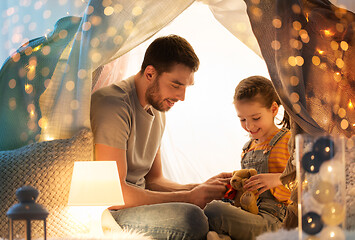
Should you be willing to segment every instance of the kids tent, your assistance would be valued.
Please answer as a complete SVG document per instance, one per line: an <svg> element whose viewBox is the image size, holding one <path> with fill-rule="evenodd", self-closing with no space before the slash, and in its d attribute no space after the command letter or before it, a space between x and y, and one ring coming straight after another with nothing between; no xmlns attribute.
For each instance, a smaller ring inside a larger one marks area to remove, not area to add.
<svg viewBox="0 0 355 240"><path fill-rule="evenodd" d="M93 90L105 84L107 69L113 61L119 61L120 57L148 39L173 20L194 2L193 0L167 0L161 1L115 0L93 1L84 4L85 13L77 17L68 16L58 20L54 30L45 36L30 40L7 58L0 71L0 127L0 150L10 150L24 146L29 143L71 137L83 127L90 128L89 112L90 108L90 96ZM234 35L265 60L269 74L285 108L292 118L294 132L320 133L325 132L336 135L353 136L355 123L354 103L354 42L355 38L354 1L300 0L219 0L202 1L208 5L218 21ZM285 181L293 181L295 177L295 168L291 161L284 176ZM10 8L6 10L7 15L12 16Z"/></svg>

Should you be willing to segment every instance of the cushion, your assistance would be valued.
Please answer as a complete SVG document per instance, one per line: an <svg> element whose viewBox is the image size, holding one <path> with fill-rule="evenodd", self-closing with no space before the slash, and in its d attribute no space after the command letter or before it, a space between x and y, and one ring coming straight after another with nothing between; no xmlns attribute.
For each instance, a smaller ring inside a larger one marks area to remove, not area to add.
<svg viewBox="0 0 355 240"><path fill-rule="evenodd" d="M39 191L39 195L36 202L43 205L47 209L49 213L47 220L47 237L58 237L72 235L82 231L86 231L85 227L71 218L67 203L69 194L72 171L73 171L74 161L88 161L93 159L93 136L91 130L87 129L82 129L76 135L69 139L61 139L50 141L34 143L14 150L6 151L0 151L0 238L8 238L8 219L6 215L7 210L14 204L18 202L15 193L18 188L24 185L31 185ZM32 229L32 238L43 236L43 221L34 221ZM15 229L14 236L19 232L24 233L24 229L20 221L15 221L14 224ZM24 237L24 235L19 236Z"/></svg>

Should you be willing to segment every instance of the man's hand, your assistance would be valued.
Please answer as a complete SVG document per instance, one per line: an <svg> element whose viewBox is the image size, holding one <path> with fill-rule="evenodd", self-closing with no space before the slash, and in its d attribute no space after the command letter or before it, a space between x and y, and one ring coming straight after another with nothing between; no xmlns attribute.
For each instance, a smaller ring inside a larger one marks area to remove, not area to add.
<svg viewBox="0 0 355 240"><path fill-rule="evenodd" d="M198 185L190 191L190 202L200 207L201 208L205 208L206 204L216 199L222 199L226 191L226 184L228 184L229 183L232 176L232 173L221 173L209 179L205 182L201 184Z"/></svg>
<svg viewBox="0 0 355 240"><path fill-rule="evenodd" d="M227 173L223 172L219 174L213 177L212 177L205 182L206 183L224 183L225 185L229 183L230 183L231 177L232 177L232 173Z"/></svg>
<svg viewBox="0 0 355 240"><path fill-rule="evenodd" d="M247 180L245 181L244 190L252 191L257 190L258 190L258 195L259 195L268 190L278 186L282 185L281 181L280 180L281 173L264 173L266 174L261 174L255 175L251 177Z"/></svg>

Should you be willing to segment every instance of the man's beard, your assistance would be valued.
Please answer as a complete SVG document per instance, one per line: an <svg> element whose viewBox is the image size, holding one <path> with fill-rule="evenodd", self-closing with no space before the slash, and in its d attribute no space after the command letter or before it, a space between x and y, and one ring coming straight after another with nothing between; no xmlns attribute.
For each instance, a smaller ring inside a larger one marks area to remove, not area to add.
<svg viewBox="0 0 355 240"><path fill-rule="evenodd" d="M146 101L154 108L159 111L164 112L168 110L170 110L165 108L164 107L164 100L162 100L162 98L159 92L160 91L159 82L160 77L158 76L154 81L151 86L148 87L145 95Z"/></svg>

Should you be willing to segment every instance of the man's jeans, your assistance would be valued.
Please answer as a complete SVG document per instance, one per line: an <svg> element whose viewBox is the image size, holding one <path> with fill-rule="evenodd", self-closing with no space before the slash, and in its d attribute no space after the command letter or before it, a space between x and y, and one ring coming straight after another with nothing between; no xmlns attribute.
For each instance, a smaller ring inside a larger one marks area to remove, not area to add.
<svg viewBox="0 0 355 240"><path fill-rule="evenodd" d="M113 217L122 228L137 231L158 240L168 239L171 240L190 240L205 239L209 228L207 219L202 209L195 205L186 203L162 203L164 204L147 205L136 207L119 210L111 211Z"/></svg>

